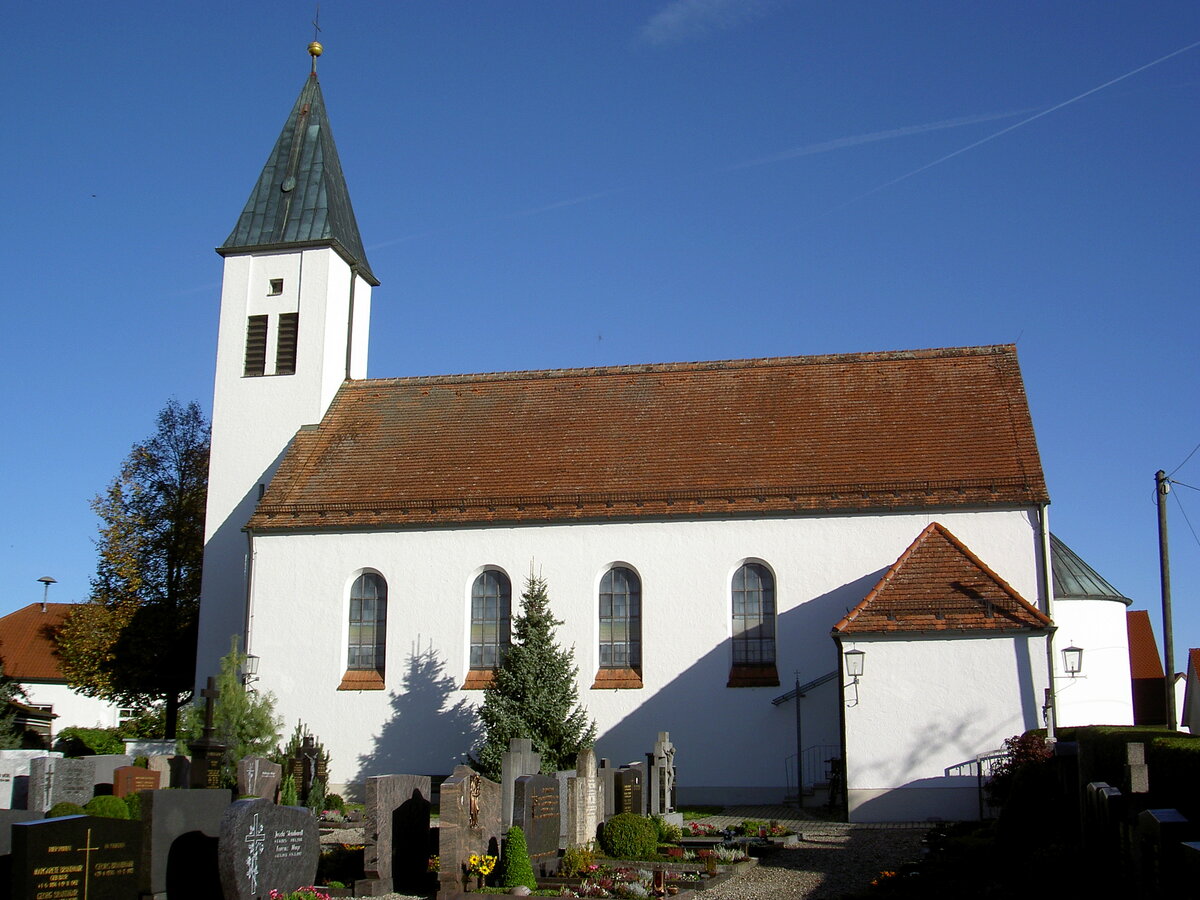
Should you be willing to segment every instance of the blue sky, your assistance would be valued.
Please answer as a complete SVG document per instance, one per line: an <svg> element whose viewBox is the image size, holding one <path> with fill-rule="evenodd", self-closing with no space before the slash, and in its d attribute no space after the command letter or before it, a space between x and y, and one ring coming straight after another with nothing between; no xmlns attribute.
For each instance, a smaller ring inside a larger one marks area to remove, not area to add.
<svg viewBox="0 0 1200 900"><path fill-rule="evenodd" d="M382 376L1017 343L1051 496L1052 529L1158 623L1159 589L1153 473L1162 467L1179 481L1170 506L1177 663L1200 641L1200 492L1200 453L1183 462L1200 441L1197 286L1200 282L1200 6L1193 2L789 2L782 0L354 3L322 3L320 78L368 255L382 286L374 291L370 375ZM221 260L211 250L228 236L307 73L311 3L50 3L7 8L4 222L3 440L0 444L0 614L41 599L40 575L56 577L52 600L86 599L97 523L88 506L169 396L210 408Z"/></svg>

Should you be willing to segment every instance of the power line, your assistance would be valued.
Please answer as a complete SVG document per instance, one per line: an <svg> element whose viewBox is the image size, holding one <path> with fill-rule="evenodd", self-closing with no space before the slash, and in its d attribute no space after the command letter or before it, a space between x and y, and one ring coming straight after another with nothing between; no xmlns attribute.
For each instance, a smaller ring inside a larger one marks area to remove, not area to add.
<svg viewBox="0 0 1200 900"><path fill-rule="evenodd" d="M1172 475L1186 464L1197 451L1200 450L1200 443L1198 443L1182 462L1174 468L1168 476Z"/></svg>

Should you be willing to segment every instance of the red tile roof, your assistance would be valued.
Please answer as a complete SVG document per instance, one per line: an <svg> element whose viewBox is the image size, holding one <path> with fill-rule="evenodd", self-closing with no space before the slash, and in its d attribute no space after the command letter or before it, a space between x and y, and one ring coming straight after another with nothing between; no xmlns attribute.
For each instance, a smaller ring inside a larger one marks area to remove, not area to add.
<svg viewBox="0 0 1200 900"><path fill-rule="evenodd" d="M1136 678L1164 678L1165 674L1158 648L1151 624L1149 612L1142 610L1129 610L1127 614L1127 628L1131 677Z"/></svg>
<svg viewBox="0 0 1200 900"><path fill-rule="evenodd" d="M345 382L319 426L303 428L296 436L249 524L256 529L353 528L425 524L753 514L797 511L1041 503L1047 494L1014 346L971 348Z"/></svg>
<svg viewBox="0 0 1200 900"><path fill-rule="evenodd" d="M4 673L22 682L45 681L66 682L59 669L53 633L63 623L75 604L61 603L46 603L44 613L42 603L34 603L0 618L0 657L3 661Z"/></svg>
<svg viewBox="0 0 1200 900"><path fill-rule="evenodd" d="M846 634L909 632L1009 631L1019 629L1040 629L1051 625L1050 619L1024 599L975 555L946 528L936 522L930 524L889 569L864 600L834 626L834 631Z"/></svg>

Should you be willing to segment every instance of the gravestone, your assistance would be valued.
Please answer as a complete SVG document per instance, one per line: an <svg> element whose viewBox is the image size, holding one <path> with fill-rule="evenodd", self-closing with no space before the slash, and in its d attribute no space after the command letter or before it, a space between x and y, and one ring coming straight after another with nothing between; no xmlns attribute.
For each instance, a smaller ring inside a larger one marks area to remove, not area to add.
<svg viewBox="0 0 1200 900"><path fill-rule="evenodd" d="M576 776L568 781L566 804L567 809L565 830L567 846L582 845L596 838L606 800L603 795L604 783L597 773L594 751L588 747L578 753Z"/></svg>
<svg viewBox="0 0 1200 900"><path fill-rule="evenodd" d="M63 758L63 753L56 751L49 751L42 749L10 749L6 750L0 750L0 759L29 760L40 757Z"/></svg>
<svg viewBox="0 0 1200 900"><path fill-rule="evenodd" d="M11 882L13 898L46 898L50 900L128 900L137 895L140 823L125 820L82 816L71 816L46 820L18 823L12 826Z"/></svg>
<svg viewBox="0 0 1200 900"><path fill-rule="evenodd" d="M221 885L218 870L218 843L221 821L231 799L228 791L153 790L142 794L142 834L139 891L142 896L159 900L168 896L173 900L210 900L221 897Z"/></svg>
<svg viewBox="0 0 1200 900"><path fill-rule="evenodd" d="M612 817L616 813L615 806L617 789L616 778L617 769L612 767L609 758L599 759L597 775L600 780L604 803L602 821Z"/></svg>
<svg viewBox="0 0 1200 900"><path fill-rule="evenodd" d="M1131 742L1126 744L1125 793L1130 794L1149 793L1149 784L1148 767L1145 761L1145 744L1138 742Z"/></svg>
<svg viewBox="0 0 1200 900"><path fill-rule="evenodd" d="M305 735L294 755L288 762L288 772L293 776L301 804L307 804L309 791L314 780L320 778L328 788L327 764L312 735Z"/></svg>
<svg viewBox="0 0 1200 900"><path fill-rule="evenodd" d="M22 760L0 759L0 809L21 809L26 804L17 802L15 787L19 778L24 778L24 793L27 798L28 784L28 761Z"/></svg>
<svg viewBox="0 0 1200 900"><path fill-rule="evenodd" d="M125 755L136 758L140 756L148 758L155 756L169 756L175 753L177 742L172 740L124 739Z"/></svg>
<svg viewBox="0 0 1200 900"><path fill-rule="evenodd" d="M440 817L438 832L440 865L439 878L440 892L454 894L462 891L465 879L465 867L471 854L499 855L501 835L501 789L499 784L483 777L466 766L457 766L450 777L441 784L439 809Z"/></svg>
<svg viewBox="0 0 1200 900"><path fill-rule="evenodd" d="M94 770L90 758L68 759L64 758L43 757L30 760L29 793L29 808L46 813L57 802L72 802L82 806L94 797Z"/></svg>
<svg viewBox="0 0 1200 900"><path fill-rule="evenodd" d="M514 783L519 776L539 774L541 765L541 755L533 750L532 740L525 738L512 738L510 742L509 749L502 754L501 767L502 825L506 829L514 823Z"/></svg>
<svg viewBox="0 0 1200 900"><path fill-rule="evenodd" d="M536 876L551 875L557 868L560 831L560 809L559 782L555 776L526 775L517 778L514 787L514 825L520 826L524 833L529 854Z"/></svg>
<svg viewBox="0 0 1200 900"><path fill-rule="evenodd" d="M285 893L314 882L319 856L319 834L316 820L307 809L300 807L282 807L261 799L237 800L227 808L221 820L218 847L218 868L225 900L263 900L272 889Z"/></svg>
<svg viewBox="0 0 1200 900"><path fill-rule="evenodd" d="M237 791L239 797L250 796L276 802L282 777L282 766L262 757L248 756L238 762Z"/></svg>
<svg viewBox="0 0 1200 900"><path fill-rule="evenodd" d="M668 732L659 732L653 753L647 754L646 805L647 815L666 815L675 811L675 775L676 771L674 763L676 749L670 740Z"/></svg>
<svg viewBox="0 0 1200 900"><path fill-rule="evenodd" d="M2 809L0 813L0 857L8 856L11 852L11 828L16 823L42 819L44 815L37 811L18 809ZM0 880L0 885L6 885L8 881Z"/></svg>
<svg viewBox="0 0 1200 900"><path fill-rule="evenodd" d="M614 814L626 812L640 815L644 814L643 809L643 776L641 764L623 767L615 772L614 779Z"/></svg>
<svg viewBox="0 0 1200 900"><path fill-rule="evenodd" d="M394 891L413 894L427 893L429 885L428 859L438 851L431 846L430 821L430 802L431 780L429 776L405 775L370 776L366 779L364 829L364 880L355 884L356 895L373 896Z"/></svg>
<svg viewBox="0 0 1200 900"><path fill-rule="evenodd" d="M93 768L93 777L94 793L97 795L113 793L115 769L133 765L134 757L122 754L104 754L87 757Z"/></svg>
<svg viewBox="0 0 1200 900"><path fill-rule="evenodd" d="M122 766L113 771L113 796L122 797L144 790L157 790L160 786L160 773L136 766Z"/></svg>
<svg viewBox="0 0 1200 900"><path fill-rule="evenodd" d="M564 850L567 845L568 802L569 784L577 774L576 770L558 770L554 776L558 781L558 787L560 804L559 809L559 848Z"/></svg>
<svg viewBox="0 0 1200 900"><path fill-rule="evenodd" d="M201 738L188 744L191 755L190 765L188 769L188 786L194 789L221 789L221 767L223 755L226 748L224 744L214 738L213 718L215 703L220 694L215 685L215 678L210 676L207 680L207 686L200 692L205 700L205 721Z"/></svg>

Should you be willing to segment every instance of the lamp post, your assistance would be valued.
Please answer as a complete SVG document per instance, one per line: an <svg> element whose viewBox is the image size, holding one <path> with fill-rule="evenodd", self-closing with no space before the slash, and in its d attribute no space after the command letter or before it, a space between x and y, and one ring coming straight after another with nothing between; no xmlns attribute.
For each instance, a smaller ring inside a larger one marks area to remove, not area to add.
<svg viewBox="0 0 1200 900"><path fill-rule="evenodd" d="M57 583L56 579L50 576L43 576L36 580L44 585L44 589L43 600L41 606L41 612L45 613L47 605L49 585Z"/></svg>

